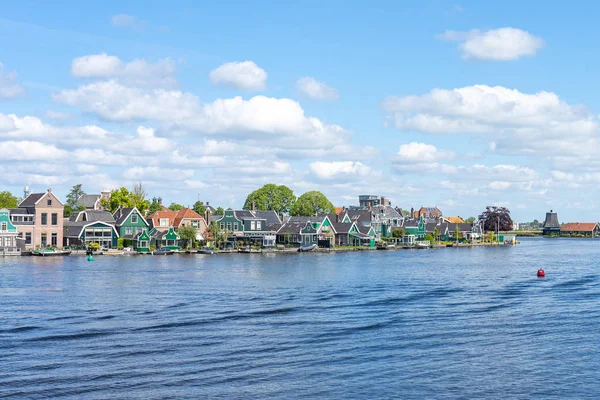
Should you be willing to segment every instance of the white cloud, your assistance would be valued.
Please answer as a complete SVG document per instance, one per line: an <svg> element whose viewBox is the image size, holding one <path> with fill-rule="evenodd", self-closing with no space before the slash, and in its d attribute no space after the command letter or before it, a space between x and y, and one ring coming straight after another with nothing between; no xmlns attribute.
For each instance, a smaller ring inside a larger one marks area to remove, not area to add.
<svg viewBox="0 0 600 400"><path fill-rule="evenodd" d="M109 145L108 148L118 153L132 154L165 154L172 150L177 145L169 139L155 136L155 129L142 126L138 126L137 131L137 136L127 136L116 142Z"/></svg>
<svg viewBox="0 0 600 400"><path fill-rule="evenodd" d="M89 164L80 164L76 166L76 168L79 173L86 174L92 174L98 172L99 169L98 166Z"/></svg>
<svg viewBox="0 0 600 400"><path fill-rule="evenodd" d="M532 35L526 31L519 29L508 27L503 28L494 29L483 32L476 30L472 30L468 32L460 32L448 30L439 36L440 39L444 40L461 42L460 48L465 59L506 61L515 60L523 56L528 56L535 55L537 51L544 47L544 41L540 38Z"/></svg>
<svg viewBox="0 0 600 400"><path fill-rule="evenodd" d="M502 181L493 181L488 185L490 189L500 191L508 189L511 185L511 183L510 182Z"/></svg>
<svg viewBox="0 0 600 400"><path fill-rule="evenodd" d="M194 175L194 170L174 169L158 167L134 167L128 169L123 172L123 177L132 181L138 181L149 180L153 181L170 180L178 181L187 180Z"/></svg>
<svg viewBox="0 0 600 400"><path fill-rule="evenodd" d="M316 177L323 180L327 180L346 181L351 179L362 178L372 176L378 176L381 174L360 162L348 161L340 161L328 162L318 161L310 164L309 168L312 174Z"/></svg>
<svg viewBox="0 0 600 400"><path fill-rule="evenodd" d="M322 82L320 82L311 77L303 77L297 81L296 85L298 90L303 94L313 99L333 101L338 99L339 95L338 91L334 88L329 86Z"/></svg>
<svg viewBox="0 0 600 400"><path fill-rule="evenodd" d="M252 91L263 90L266 86L267 73L252 61L245 61L241 62L232 62L226 63L211 71L209 75L211 82L215 85L231 86L243 90Z"/></svg>
<svg viewBox="0 0 600 400"><path fill-rule="evenodd" d="M115 79L131 85L171 86L175 84L175 80L174 76L176 69L174 61L167 59L162 59L154 63L141 59L137 59L127 63L115 56L109 55L102 53L75 58L72 62L71 69L71 74L76 77L81 78L110 79Z"/></svg>
<svg viewBox="0 0 600 400"><path fill-rule="evenodd" d="M0 99L8 99L16 97L21 94L25 93L25 89L17 81L17 74L14 72L4 72L4 64L0 61Z"/></svg>
<svg viewBox="0 0 600 400"><path fill-rule="evenodd" d="M28 141L0 141L0 153L3 154L2 159L5 160L17 160L21 161L28 160L54 160L65 159L68 154L66 151L59 149L55 146L38 142Z"/></svg>
<svg viewBox="0 0 600 400"><path fill-rule="evenodd" d="M116 27L128 28L140 31L144 29L146 25L145 21L140 20L135 16L127 14L119 14L111 17L111 24Z"/></svg>
<svg viewBox="0 0 600 400"><path fill-rule="evenodd" d="M45 116L49 119L51 119L57 121L65 120L71 117L69 113L51 110L47 110L49 111L46 111Z"/></svg>
<svg viewBox="0 0 600 400"><path fill-rule="evenodd" d="M440 151L434 146L429 144L414 142L401 145L395 161L411 163L418 162L431 162L443 159L449 159L453 157L453 153L449 152Z"/></svg>
<svg viewBox="0 0 600 400"><path fill-rule="evenodd" d="M348 139L350 135L341 126L325 123L314 117L307 117L299 103L291 99L256 96L246 100L239 96L228 99L218 99L208 104L202 104L195 95L178 91L154 90L126 87L115 81L93 83L82 86L75 90L64 90L53 97L56 101L75 106L85 111L93 112L108 120L116 121L155 120L164 122L172 129L211 135L217 134L246 140L250 139L275 140L270 144L284 147L319 148L335 145Z"/></svg>
<svg viewBox="0 0 600 400"><path fill-rule="evenodd" d="M16 127L12 118L6 115L2 114L0 114L0 132L4 132L9 131L16 129Z"/></svg>

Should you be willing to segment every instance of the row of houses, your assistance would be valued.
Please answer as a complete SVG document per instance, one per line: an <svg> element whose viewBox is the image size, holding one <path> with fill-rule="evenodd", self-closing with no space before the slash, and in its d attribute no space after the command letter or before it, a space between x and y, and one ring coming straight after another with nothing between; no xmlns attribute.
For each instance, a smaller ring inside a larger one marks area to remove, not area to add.
<svg viewBox="0 0 600 400"><path fill-rule="evenodd" d="M120 207L113 213L103 209L100 204L101 195L84 195L79 200L78 204L86 209L74 213L68 218L63 218L64 208L63 204L49 188L45 193L26 194L25 199L14 209L0 209L0 253L17 253L23 250L51 247L87 247L94 242L104 248L117 248L119 239L123 239L124 245L132 247L141 252L149 252L151 246L179 249L181 239L177 231L184 226L192 226L197 228L196 240L203 240L207 230L206 219L188 207L175 212L165 208L146 217L136 208Z"/></svg>
<svg viewBox="0 0 600 400"><path fill-rule="evenodd" d="M394 208L389 200L375 196L359 196L359 207L338 208L335 213L311 216L281 216L271 211L225 209L222 215L215 215L212 208L208 209L206 215L200 215L188 207L175 212L165 207L148 216L143 215L137 208L120 207L113 213L102 208L101 201L110 197L110 192L81 196L77 203L83 210L75 213L68 218L63 218L64 205L49 188L45 193L27 194L17 208L0 210L0 252L9 252L49 247L86 246L97 242L102 248L116 248L120 238L126 247L132 247L141 252L149 251L151 246L178 249L182 241L178 233L183 226L193 226L196 230L196 241L217 240L226 247L237 247L241 245L256 245L269 248L278 245L298 246L316 244L323 246L374 246L376 242L393 237L402 237L405 242L421 241L429 234L442 240L475 239L482 233L479 224L468 224L459 217L445 217L437 207L423 207L406 213L399 207ZM219 238L208 228L212 222L216 228Z"/></svg>

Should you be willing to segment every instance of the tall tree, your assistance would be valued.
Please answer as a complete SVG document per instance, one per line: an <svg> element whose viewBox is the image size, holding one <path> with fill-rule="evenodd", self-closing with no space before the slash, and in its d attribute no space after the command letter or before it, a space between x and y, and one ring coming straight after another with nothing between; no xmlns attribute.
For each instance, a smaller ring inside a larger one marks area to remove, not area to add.
<svg viewBox="0 0 600 400"><path fill-rule="evenodd" d="M131 193L132 200L134 205L140 212L144 214L146 210L148 210L150 203L147 199L147 193L143 187L142 183L140 182L134 185L133 191Z"/></svg>
<svg viewBox="0 0 600 400"><path fill-rule="evenodd" d="M82 184L78 184L74 185L69 193L66 197L66 201L65 205L69 205L72 209L76 209L78 205L78 201L81 196L85 194L85 193L82 188Z"/></svg>
<svg viewBox="0 0 600 400"><path fill-rule="evenodd" d="M264 211L272 210L279 214L285 214L289 213L291 208L296 200L296 197L291 189L284 185L266 184L264 186L256 190L248 195L243 208L247 210L251 209L253 204L256 209Z"/></svg>
<svg viewBox="0 0 600 400"><path fill-rule="evenodd" d="M171 203L168 208L172 211L178 211L184 208L184 206L180 204L175 203Z"/></svg>
<svg viewBox="0 0 600 400"><path fill-rule="evenodd" d="M202 201L196 201L193 206L193 210L197 213L202 216L204 216L206 212L206 208Z"/></svg>
<svg viewBox="0 0 600 400"><path fill-rule="evenodd" d="M224 209L222 207L218 207L215 211L215 215L223 215L224 213Z"/></svg>
<svg viewBox="0 0 600 400"><path fill-rule="evenodd" d="M479 220L483 222L484 230L487 231L511 231L513 227L513 222L510 215L510 211L504 207L488 206L484 212L479 216Z"/></svg>
<svg viewBox="0 0 600 400"><path fill-rule="evenodd" d="M305 193L299 197L291 208L290 215L297 216L312 216L320 214L335 213L335 207L327 198L324 194L319 191L314 191L314 190Z"/></svg>
<svg viewBox="0 0 600 400"><path fill-rule="evenodd" d="M465 223L471 224L475 222L476 221L475 217L469 217L469 218L465 220Z"/></svg>
<svg viewBox="0 0 600 400"><path fill-rule="evenodd" d="M148 212L149 214L153 214L154 212L162 210L162 206L155 197L154 199L153 197L152 201L149 206Z"/></svg>
<svg viewBox="0 0 600 400"><path fill-rule="evenodd" d="M0 192L0 208L15 208L18 206L19 200L16 196L13 196L11 192L7 191L4 191Z"/></svg>

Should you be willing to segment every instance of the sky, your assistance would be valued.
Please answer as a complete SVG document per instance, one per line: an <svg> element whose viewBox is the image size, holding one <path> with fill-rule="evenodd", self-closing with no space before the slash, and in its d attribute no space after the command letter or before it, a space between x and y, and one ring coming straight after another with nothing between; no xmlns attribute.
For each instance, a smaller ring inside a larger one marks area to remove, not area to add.
<svg viewBox="0 0 600 400"><path fill-rule="evenodd" d="M241 207L248 193L267 183L285 184L298 195L310 190L320 190L337 206L358 204L358 194L382 195L404 209L438 205L445 215L478 216L488 205L507 206L516 221L543 220L546 211L555 210L561 221L600 221L597 186L600 182L599 57L596 40L600 33L596 18L600 3L588 1L504 2L459 1L380 1L375 4L341 1L238 1L208 2L186 1L108 1L94 2L3 1L0 32L0 188L20 196L26 183L35 193L51 188L63 199L73 185L81 183L88 194L142 182L150 196L190 206L199 199L216 206Z"/></svg>

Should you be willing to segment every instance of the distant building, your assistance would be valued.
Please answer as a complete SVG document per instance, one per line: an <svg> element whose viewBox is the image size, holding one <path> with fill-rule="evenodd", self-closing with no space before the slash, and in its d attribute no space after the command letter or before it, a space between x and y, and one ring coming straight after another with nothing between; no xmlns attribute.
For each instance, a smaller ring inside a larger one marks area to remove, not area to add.
<svg viewBox="0 0 600 400"><path fill-rule="evenodd" d="M598 224L594 222L590 223L571 222L565 224L560 227L560 234L565 236L578 235L593 237L598 236L600 232L600 228Z"/></svg>
<svg viewBox="0 0 600 400"><path fill-rule="evenodd" d="M359 207L365 209L370 208L376 206L391 206L391 202L384 197L380 197L375 195L359 195Z"/></svg>
<svg viewBox="0 0 600 400"><path fill-rule="evenodd" d="M432 207L423 207L423 205L420 209L416 210L412 209L411 214L412 218L418 220L422 216L426 221L431 222L436 222L434 221L443 216L442 211L438 208L436 206Z"/></svg>
<svg viewBox="0 0 600 400"><path fill-rule="evenodd" d="M546 213L545 223L542 225L543 232L543 236L544 235L560 234L561 227L558 221L557 214L550 210L550 212Z"/></svg>

